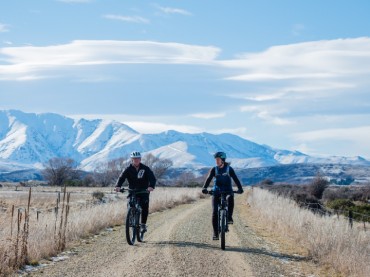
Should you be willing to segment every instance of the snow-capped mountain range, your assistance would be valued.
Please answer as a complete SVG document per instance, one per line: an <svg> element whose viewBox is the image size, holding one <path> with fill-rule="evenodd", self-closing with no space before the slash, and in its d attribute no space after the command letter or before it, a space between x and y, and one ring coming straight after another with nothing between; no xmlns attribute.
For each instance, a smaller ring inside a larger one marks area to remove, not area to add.
<svg viewBox="0 0 370 277"><path fill-rule="evenodd" d="M292 151L275 149L265 145L261 145L232 134L222 134L216 135L208 133L189 134L170 130L157 134L141 134L124 124L116 121L100 120L73 119L61 115L49 113L42 114L26 113L16 110L0 111L0 172L8 172L21 169L32 168L42 168L42 164L55 157L70 157L79 163L81 169L89 171L94 169L100 164L115 158L128 157L131 151L139 151L144 154L149 153L161 158L167 158L172 160L175 168L199 168L208 167L214 164L212 154L217 151L225 151L235 168L249 168L287 164L310 163L324 163L362 165L370 165L370 162L360 157L339 157L319 158L310 156L297 151Z"/></svg>

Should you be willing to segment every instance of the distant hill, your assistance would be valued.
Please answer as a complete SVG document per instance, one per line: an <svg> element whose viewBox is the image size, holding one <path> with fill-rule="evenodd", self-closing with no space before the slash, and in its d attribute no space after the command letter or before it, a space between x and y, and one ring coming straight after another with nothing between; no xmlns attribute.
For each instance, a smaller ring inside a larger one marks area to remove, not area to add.
<svg viewBox="0 0 370 277"><path fill-rule="evenodd" d="M54 157L68 157L74 159L82 170L89 171L94 170L100 163L122 157L128 157L130 152L134 150L142 152L143 154L150 153L158 157L171 159L174 164L174 168L200 170L214 165L213 153L221 150L227 152L228 160L232 162L233 167L245 170L252 169L247 172L260 171L254 168L277 168L282 165L305 165L309 164L324 165L332 164L358 166L370 166L370 162L361 157L333 157L323 158L313 157L297 151L293 151L277 149L265 145L261 145L232 134L221 134L199 133L195 134L183 133L171 130L157 134L141 134L124 124L116 121L99 119L93 120L79 119L77 120L60 115L51 113L40 114L26 113L16 110L5 110L0 112L0 181L2 176L15 176L15 171L27 175L26 172L35 172L40 169L45 162ZM289 170L296 168L292 166ZM278 174L276 169L274 175Z"/></svg>

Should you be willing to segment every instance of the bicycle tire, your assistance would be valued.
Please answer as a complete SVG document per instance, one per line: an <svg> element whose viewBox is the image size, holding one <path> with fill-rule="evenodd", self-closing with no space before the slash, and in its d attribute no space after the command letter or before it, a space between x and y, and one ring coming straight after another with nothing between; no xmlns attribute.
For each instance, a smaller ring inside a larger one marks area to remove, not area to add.
<svg viewBox="0 0 370 277"><path fill-rule="evenodd" d="M144 238L144 232L141 232L140 227L141 212L139 211L137 211L136 218L137 226L136 231L136 235L138 242L143 242Z"/></svg>
<svg viewBox="0 0 370 277"><path fill-rule="evenodd" d="M221 210L220 215L221 227L220 234L221 238L220 239L221 245L221 249L224 250L225 250L225 239L226 239L225 235L227 226L225 225L227 224L226 220L227 220L226 216L226 212L225 210Z"/></svg>
<svg viewBox="0 0 370 277"><path fill-rule="evenodd" d="M129 207L126 218L126 239L129 245L134 245L136 238L136 230L135 217L135 213L134 209L130 208Z"/></svg>

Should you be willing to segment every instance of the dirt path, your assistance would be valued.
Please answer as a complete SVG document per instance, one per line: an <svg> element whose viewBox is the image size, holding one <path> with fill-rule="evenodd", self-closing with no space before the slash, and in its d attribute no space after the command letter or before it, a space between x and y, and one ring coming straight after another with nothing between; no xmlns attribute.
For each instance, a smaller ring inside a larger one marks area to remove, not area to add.
<svg viewBox="0 0 370 277"><path fill-rule="evenodd" d="M70 256L67 260L55 263L28 275L33 276L154 276L261 276L265 277L272 276L307 276L292 270L291 263L299 262L299 258L276 252L273 245L270 245L253 233L242 216L244 198L238 195L236 203L237 207L234 216L235 224L230 226L230 231L227 235L226 242L227 247L225 251L220 250L219 241L211 241L211 224L210 220L211 210L210 198L191 204L182 205L167 211L150 215L148 224L149 229L145 239L146 243L137 243L133 246L127 245L124 235L124 227L119 227L115 232L105 232L88 244L82 245L76 249L76 253Z"/></svg>

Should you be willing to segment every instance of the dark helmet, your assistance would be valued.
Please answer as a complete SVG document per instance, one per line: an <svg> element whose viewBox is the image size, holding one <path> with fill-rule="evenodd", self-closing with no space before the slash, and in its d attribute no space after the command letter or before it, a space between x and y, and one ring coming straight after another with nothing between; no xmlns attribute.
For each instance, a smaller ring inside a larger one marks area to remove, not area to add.
<svg viewBox="0 0 370 277"><path fill-rule="evenodd" d="M222 152L217 152L214 154L214 158L221 158L224 162L226 158L226 153Z"/></svg>

